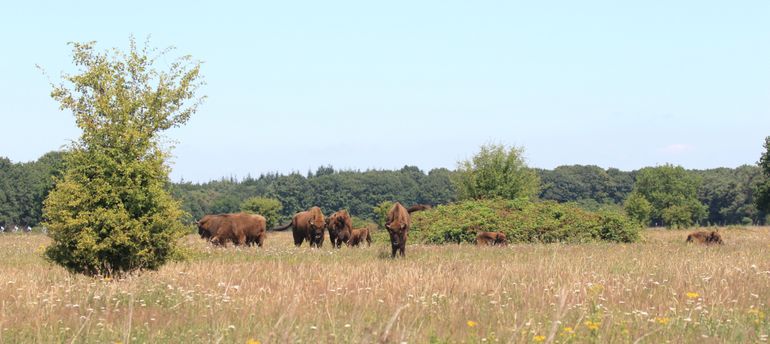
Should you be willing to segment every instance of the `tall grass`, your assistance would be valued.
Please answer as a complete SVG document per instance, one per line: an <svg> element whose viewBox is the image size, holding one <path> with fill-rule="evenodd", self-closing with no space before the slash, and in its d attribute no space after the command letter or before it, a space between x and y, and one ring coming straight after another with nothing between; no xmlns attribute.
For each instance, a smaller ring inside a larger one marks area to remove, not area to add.
<svg viewBox="0 0 770 344"><path fill-rule="evenodd" d="M709 247L684 244L685 231L646 231L644 241L633 244L517 245L483 248L467 245L407 246L407 258L391 260L385 242L366 248L332 250L329 245L319 250L292 247L290 233L271 233L264 248L212 248L193 235L183 239L191 258L164 266L161 270L119 280L103 280L73 275L42 260L42 248L50 242L42 235L0 234L0 343L33 342L263 342L343 343L508 342L520 343L539 342L766 342L770 329L768 301L770 297L770 228L722 229L726 245Z"/></svg>

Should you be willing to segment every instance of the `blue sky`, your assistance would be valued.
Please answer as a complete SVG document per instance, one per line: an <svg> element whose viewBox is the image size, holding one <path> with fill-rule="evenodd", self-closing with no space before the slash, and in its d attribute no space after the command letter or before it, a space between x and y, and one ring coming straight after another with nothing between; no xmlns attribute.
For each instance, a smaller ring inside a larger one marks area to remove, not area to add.
<svg viewBox="0 0 770 344"><path fill-rule="evenodd" d="M770 1L443 1L359 1L163 2L30 1L0 4L0 37L4 45L0 60L0 154L16 162L34 160L47 151L59 149L79 134L71 114L62 112L50 97L48 81L34 65L41 64L55 81L61 71L72 71L68 41L98 41L98 48L126 47L131 33L141 42L149 34L155 47L176 46L178 54L190 54L203 61L207 100L186 126L167 132L168 139L175 141L172 180L207 181L225 176L313 170L324 164L347 169L391 169L413 164L425 170L437 167L455 168L457 161L471 156L483 144L492 142L525 147L530 166L548 168L566 164L590 164L627 170L670 162L689 168L733 167L757 162L770 125Z"/></svg>

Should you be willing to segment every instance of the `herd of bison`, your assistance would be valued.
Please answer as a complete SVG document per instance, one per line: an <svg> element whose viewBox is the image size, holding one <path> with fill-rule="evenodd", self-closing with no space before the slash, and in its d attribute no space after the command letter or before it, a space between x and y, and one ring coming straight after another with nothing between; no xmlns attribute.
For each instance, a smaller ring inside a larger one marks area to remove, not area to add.
<svg viewBox="0 0 770 344"><path fill-rule="evenodd" d="M331 244L338 249L344 244L350 247L357 247L365 241L367 246L371 245L371 234L369 228L353 228L351 218L347 210L339 210L326 218L319 207L315 206L294 215L291 222L283 226L267 229L265 217L255 214L241 213L206 215L197 222L199 235L215 245L226 246L228 242L238 245L256 245L260 247L265 243L266 231L282 231L292 227L294 243L298 248L306 240L310 247L320 248L324 242L325 231L328 231ZM410 214L416 211L427 210L431 206L417 205L407 208L396 202L387 213L385 226L389 233L392 251L391 256L404 256L408 231L411 224ZM723 240L717 231L698 231L687 235L686 243L723 244ZM507 245L508 241L504 233L480 231L476 237L476 245Z"/></svg>

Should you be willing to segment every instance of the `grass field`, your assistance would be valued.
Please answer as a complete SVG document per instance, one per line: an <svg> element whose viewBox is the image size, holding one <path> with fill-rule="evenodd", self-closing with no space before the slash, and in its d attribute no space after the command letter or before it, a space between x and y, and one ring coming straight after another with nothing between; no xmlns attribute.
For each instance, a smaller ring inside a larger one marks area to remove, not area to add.
<svg viewBox="0 0 770 344"><path fill-rule="evenodd" d="M192 235L183 240L191 255L187 261L171 263L159 270L121 280L103 280L71 275L41 259L42 248L50 241L44 236L32 234L0 234L0 343L39 342L131 342L240 343L255 342L350 343L567 342L658 343L767 342L770 331L770 227L720 230L727 244L715 248L683 243L687 232L647 230L644 241L636 244L512 245L505 248L478 248L470 245L408 246L406 259L391 260L385 242L368 248L332 250L327 243L323 249L293 248L290 233L271 233L264 248L214 249Z"/></svg>

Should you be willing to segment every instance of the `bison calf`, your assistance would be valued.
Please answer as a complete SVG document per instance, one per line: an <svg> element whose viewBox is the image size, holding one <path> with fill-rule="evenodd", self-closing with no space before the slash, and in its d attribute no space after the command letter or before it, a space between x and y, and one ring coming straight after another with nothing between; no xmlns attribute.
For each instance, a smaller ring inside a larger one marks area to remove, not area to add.
<svg viewBox="0 0 770 344"><path fill-rule="evenodd" d="M692 233L687 236L686 242L689 243L695 242L697 243L709 245L714 244L718 244L722 245L723 241L719 233L715 231L707 232L709 231L698 231Z"/></svg>
<svg viewBox="0 0 770 344"><path fill-rule="evenodd" d="M348 247L355 247L364 241L366 241L368 246L370 246L372 241L369 229L367 228L360 228L356 229L352 229L350 238L347 242Z"/></svg>
<svg viewBox="0 0 770 344"><path fill-rule="evenodd" d="M508 242L506 237L504 233L500 232L479 232L476 237L476 245L487 245L491 246L496 245L505 246Z"/></svg>

